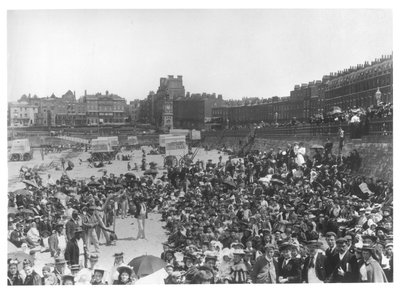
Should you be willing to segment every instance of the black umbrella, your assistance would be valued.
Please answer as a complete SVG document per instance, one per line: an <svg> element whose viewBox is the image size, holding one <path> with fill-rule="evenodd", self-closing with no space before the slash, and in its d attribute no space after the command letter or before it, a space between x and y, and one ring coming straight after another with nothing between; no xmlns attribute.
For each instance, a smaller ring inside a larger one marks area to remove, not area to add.
<svg viewBox="0 0 400 290"><path fill-rule="evenodd" d="M283 185L285 184L284 181L283 181L279 179L273 178L269 181L272 183Z"/></svg>
<svg viewBox="0 0 400 290"><path fill-rule="evenodd" d="M222 183L228 186L228 187L235 188L236 188L236 185L234 181L227 179L225 179Z"/></svg>
<svg viewBox="0 0 400 290"><path fill-rule="evenodd" d="M129 266L133 267L133 269L138 277L140 277L148 275L153 273L165 267L167 263L165 261L158 257L150 255L144 255L135 258L128 263Z"/></svg>
<svg viewBox="0 0 400 290"><path fill-rule="evenodd" d="M137 178L136 177L136 175L135 174L131 172L127 172L126 174L125 172L125 177Z"/></svg>
<svg viewBox="0 0 400 290"><path fill-rule="evenodd" d="M158 170L154 169L149 169L145 171L144 174L145 175L156 175L158 174Z"/></svg>
<svg viewBox="0 0 400 290"><path fill-rule="evenodd" d="M97 187L101 185L99 182L95 181L92 181L88 183L88 186L92 186Z"/></svg>

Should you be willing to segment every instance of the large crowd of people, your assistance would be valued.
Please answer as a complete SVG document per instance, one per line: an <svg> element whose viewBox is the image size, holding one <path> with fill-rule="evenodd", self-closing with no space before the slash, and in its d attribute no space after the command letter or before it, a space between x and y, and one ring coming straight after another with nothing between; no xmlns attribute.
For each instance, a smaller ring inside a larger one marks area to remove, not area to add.
<svg viewBox="0 0 400 290"><path fill-rule="evenodd" d="M8 259L8 285L113 284L122 285L133 284L142 277L124 262L123 253L115 253L115 265L109 265L109 269L100 268L97 263L99 256L99 239L104 236L106 245L119 244L112 229L117 217L123 219L131 215L137 219L139 230L136 239L146 239L146 219L151 211L160 212L168 238L163 244L164 250L160 258L167 262L165 284L254 283L337 283L360 282L393 282L393 191L391 182L357 175L345 169L343 158L336 158L329 147L321 154L311 156L300 142L263 152L252 152L241 158L229 157L226 162L209 160L205 163L199 162L167 168L162 176L127 173L119 176L106 172L99 180L92 176L87 182L70 179L66 171L55 183L49 175L47 180L41 180L39 185L31 174L25 176L26 189L9 194L9 242L26 253L24 259L13 257ZM36 252L50 252L52 259L38 274L34 268Z"/></svg>

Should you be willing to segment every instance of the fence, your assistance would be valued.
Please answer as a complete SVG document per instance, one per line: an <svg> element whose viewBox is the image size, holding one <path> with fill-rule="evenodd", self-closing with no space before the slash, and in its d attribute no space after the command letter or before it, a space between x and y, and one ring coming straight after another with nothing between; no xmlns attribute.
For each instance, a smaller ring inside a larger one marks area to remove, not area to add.
<svg viewBox="0 0 400 290"><path fill-rule="evenodd" d="M288 136L302 136L306 137L325 136L337 136L339 128L340 127L344 130L345 134L351 136L352 126L345 122L340 123L330 123L312 124L298 125L286 127L267 127L261 128L256 130L256 136L259 137ZM362 125L357 128L359 136L372 135L392 135L393 127L393 119L374 119Z"/></svg>

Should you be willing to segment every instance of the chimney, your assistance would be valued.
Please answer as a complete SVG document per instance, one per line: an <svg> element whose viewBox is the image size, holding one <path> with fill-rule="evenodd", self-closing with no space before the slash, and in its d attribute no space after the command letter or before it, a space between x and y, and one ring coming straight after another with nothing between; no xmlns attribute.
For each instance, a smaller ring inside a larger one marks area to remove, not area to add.
<svg viewBox="0 0 400 290"><path fill-rule="evenodd" d="M84 96L87 96L87 90L84 90Z"/></svg>
<svg viewBox="0 0 400 290"><path fill-rule="evenodd" d="M109 93L107 89L106 91L106 95L107 97Z"/></svg>
<svg viewBox="0 0 400 290"><path fill-rule="evenodd" d="M168 79L173 79L174 76L172 75L168 75Z"/></svg>

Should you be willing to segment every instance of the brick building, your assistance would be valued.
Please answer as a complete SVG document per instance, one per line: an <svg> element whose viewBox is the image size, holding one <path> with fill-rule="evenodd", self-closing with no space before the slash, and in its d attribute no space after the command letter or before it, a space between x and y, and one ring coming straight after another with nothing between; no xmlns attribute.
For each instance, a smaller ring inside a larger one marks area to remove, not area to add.
<svg viewBox="0 0 400 290"><path fill-rule="evenodd" d="M173 101L177 99L185 96L185 88L183 85L183 78L179 74L176 78L172 75L170 75L166 78L160 78L160 83L156 94L152 90L147 97L146 102L142 107L141 114L139 119L149 121L145 123L149 123L154 125L158 128L162 128L165 124L166 119L170 120L172 127L173 123L173 116L168 115L166 117L165 110L173 112ZM170 102L172 103L165 107L165 102ZM147 116L142 115L146 114Z"/></svg>
<svg viewBox="0 0 400 290"><path fill-rule="evenodd" d="M205 126L205 121L211 119L212 115L212 109L215 107L220 107L223 103L222 95L210 94L202 93L204 94L193 94L189 96L189 93L185 98L181 98L174 100L173 110L174 120L174 125L176 128L191 129L203 129Z"/></svg>
<svg viewBox="0 0 400 290"><path fill-rule="evenodd" d="M286 123L291 122L294 118L298 121L307 122L312 115L326 113L330 111L333 106L337 106L344 110L355 107L366 107L377 104L377 97L381 102L388 103L393 103L393 64L392 55L388 55L376 60L371 63L367 62L338 72L323 76L321 80L314 81L300 85L296 85L290 93L290 97L273 97L268 99L256 100L247 99L240 101L225 101L223 106L212 109L212 116L216 118L222 118L223 127L228 127L262 122L273 123L277 122L282 123Z"/></svg>
<svg viewBox="0 0 400 290"><path fill-rule="evenodd" d="M13 102L8 104L9 108L8 106L9 116L9 125L13 127L24 127L33 126L35 123L36 116L38 112L38 106L31 104L27 102Z"/></svg>
<svg viewBox="0 0 400 290"><path fill-rule="evenodd" d="M346 109L354 107L366 107L375 104L375 94L379 87L379 89L382 95L382 101L387 103L389 102L393 102L393 61L392 55L384 56L370 63L368 62L346 69L335 74L331 74L331 78L327 83L327 87L325 91L325 108L336 106Z"/></svg>
<svg viewBox="0 0 400 290"><path fill-rule="evenodd" d="M88 95L85 90L85 95L80 98L79 102L80 102L86 105L86 109L87 125L96 126L100 124L107 124L111 125L124 124L126 119L125 112L126 100L114 94L110 94L106 91L105 95L98 93L94 95Z"/></svg>

